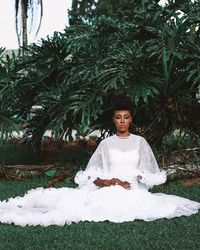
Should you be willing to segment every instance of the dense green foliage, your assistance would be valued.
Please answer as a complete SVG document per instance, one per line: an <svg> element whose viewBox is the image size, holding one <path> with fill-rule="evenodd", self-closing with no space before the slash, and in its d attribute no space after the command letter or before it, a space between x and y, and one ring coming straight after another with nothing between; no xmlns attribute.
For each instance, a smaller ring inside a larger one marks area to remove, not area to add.
<svg viewBox="0 0 200 250"><path fill-rule="evenodd" d="M199 22L200 7L197 1L182 1L178 4L174 4L172 0L164 7L158 5L158 1L138 1L125 1L116 12L111 11L108 15L99 15L79 25L73 25L66 28L64 34L56 33L52 37L27 47L27 54L22 57L9 57L5 60L1 60L0 69L0 112L1 130L4 136L14 130L24 129L26 138L31 140L32 153L36 156L39 152L41 137L46 129L51 129L57 138L71 137L72 129L85 133L95 129L99 129L104 132L112 129L110 113L116 93L128 95L136 108L134 121L136 127L144 127L143 134L155 143L161 144L163 137L177 129L182 129L185 133L189 133L195 141L199 133L199 112L200 108L198 90L200 79L199 70L200 42ZM42 108L32 112L32 105L40 105Z"/></svg>
<svg viewBox="0 0 200 250"><path fill-rule="evenodd" d="M183 217L171 219L170 220L164 219L148 222L138 221L123 223L113 223L107 222L95 223L83 222L75 224L67 225L61 227L57 226L41 227L42 226L32 227L34 226L22 228L18 226L2 224L0 226L0 238L1 244L0 249L10 249L86 249L153 249L157 250L164 249L182 249L186 250L193 249L199 249L200 247L199 231L200 227L200 213L187 217ZM46 179L16 182L1 181L0 184L1 191L0 196L0 200L5 199L11 196L22 195L28 190L40 186L46 185L48 180ZM181 182L163 186L153 190L153 192L161 192L178 195L199 201L200 186L196 186L184 187Z"/></svg>
<svg viewBox="0 0 200 250"><path fill-rule="evenodd" d="M69 21L70 25L84 23L90 19L95 17L104 15L109 16L118 16L120 12L123 16L125 9L127 12L128 6L130 4L133 8L134 6L136 1L124 0L76 0L72 0L72 7L70 11L69 9Z"/></svg>

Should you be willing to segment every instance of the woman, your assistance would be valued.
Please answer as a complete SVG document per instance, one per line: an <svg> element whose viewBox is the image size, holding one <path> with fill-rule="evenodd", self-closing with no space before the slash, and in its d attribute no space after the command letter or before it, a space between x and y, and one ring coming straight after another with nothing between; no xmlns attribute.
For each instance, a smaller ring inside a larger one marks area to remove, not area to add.
<svg viewBox="0 0 200 250"><path fill-rule="evenodd" d="M138 219L149 221L161 218L169 218L178 217L183 215L188 216L197 213L200 207L200 203L176 196L163 194L159 193L153 194L148 191L149 187L166 182L166 173L159 170L156 160L150 147L144 138L129 133L129 127L132 122L132 116L129 107L123 105L115 109L113 116L113 120L116 130L116 134L103 140L99 145L91 158L85 171L79 171L75 178L75 182L80 186L77 188L49 188L51 189L38 188L30 191L22 197L11 198L7 201L0 202L0 222L5 223L13 223L20 226L33 225L42 225L42 226L71 224L71 222L88 221L103 221L108 220L114 222L132 221Z"/></svg>

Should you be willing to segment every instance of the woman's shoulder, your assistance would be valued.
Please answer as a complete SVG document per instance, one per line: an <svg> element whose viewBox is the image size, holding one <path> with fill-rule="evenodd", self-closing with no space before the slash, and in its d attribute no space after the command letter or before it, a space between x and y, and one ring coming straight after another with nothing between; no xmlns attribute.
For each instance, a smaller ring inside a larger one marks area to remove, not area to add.
<svg viewBox="0 0 200 250"><path fill-rule="evenodd" d="M101 140L102 141L98 144L101 146L105 146L106 147L107 146L108 148L111 144L116 143L117 137L116 135L113 135L109 136Z"/></svg>
<svg viewBox="0 0 200 250"><path fill-rule="evenodd" d="M131 139L141 141L145 141L147 140L143 137L139 135L133 134L131 132L130 137L131 135Z"/></svg>
<svg viewBox="0 0 200 250"><path fill-rule="evenodd" d="M112 135L110 136L105 138L99 143L103 144L106 144L110 142L115 140L116 135Z"/></svg>
<svg viewBox="0 0 200 250"><path fill-rule="evenodd" d="M131 142L135 143L136 142L139 146L140 147L144 147L149 146L149 143L148 142L144 137L139 135L131 134Z"/></svg>

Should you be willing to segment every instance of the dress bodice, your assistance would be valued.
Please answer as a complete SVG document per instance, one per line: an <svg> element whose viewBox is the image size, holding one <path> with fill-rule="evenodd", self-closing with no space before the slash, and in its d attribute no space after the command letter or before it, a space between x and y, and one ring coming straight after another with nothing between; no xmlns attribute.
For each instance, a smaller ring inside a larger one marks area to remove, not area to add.
<svg viewBox="0 0 200 250"><path fill-rule="evenodd" d="M107 179L118 178L122 180L130 182L130 183L135 182L137 175L142 175L142 181L148 186L152 186L161 183L165 182L166 178L166 174L160 171L157 164L156 160L150 147L146 140L140 136L131 134L126 138L115 135L109 137L105 139L101 142L92 156L89 162L85 171L79 171L75 178L75 182L81 186L93 184L93 181L97 178Z"/></svg>
<svg viewBox="0 0 200 250"><path fill-rule="evenodd" d="M133 171L138 170L139 160L139 153L137 149L133 150L125 151L125 152L121 150L117 149L110 149L109 151L108 149L108 154L110 165L110 170L115 173L117 173L121 175L130 175L132 176Z"/></svg>
<svg viewBox="0 0 200 250"><path fill-rule="evenodd" d="M134 169L137 169L139 161L139 154L138 150L132 150L125 152L122 151L117 149L111 149L109 150L108 151L108 155L110 163L110 168L113 169L117 168L121 168L124 166L130 167Z"/></svg>

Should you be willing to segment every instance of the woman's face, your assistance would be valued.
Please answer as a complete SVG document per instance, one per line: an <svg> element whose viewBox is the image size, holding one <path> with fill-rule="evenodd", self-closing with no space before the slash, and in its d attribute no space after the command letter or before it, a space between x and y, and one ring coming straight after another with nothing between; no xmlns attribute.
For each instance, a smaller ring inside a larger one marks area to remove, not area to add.
<svg viewBox="0 0 200 250"><path fill-rule="evenodd" d="M119 111L115 111L113 117L113 122L116 128L117 132L122 133L124 133L128 132L130 125L132 122L132 118L131 114L129 110L117 110Z"/></svg>

